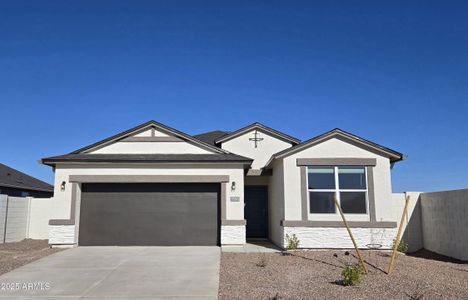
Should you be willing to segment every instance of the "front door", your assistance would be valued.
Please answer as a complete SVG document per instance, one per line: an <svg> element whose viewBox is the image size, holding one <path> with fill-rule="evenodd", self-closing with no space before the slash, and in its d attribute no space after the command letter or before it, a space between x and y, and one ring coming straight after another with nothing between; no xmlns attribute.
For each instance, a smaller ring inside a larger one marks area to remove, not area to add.
<svg viewBox="0 0 468 300"><path fill-rule="evenodd" d="M268 206L268 186L245 186L245 206L244 215L247 223L246 228L246 234L247 238L268 238L268 216L267 212Z"/></svg>

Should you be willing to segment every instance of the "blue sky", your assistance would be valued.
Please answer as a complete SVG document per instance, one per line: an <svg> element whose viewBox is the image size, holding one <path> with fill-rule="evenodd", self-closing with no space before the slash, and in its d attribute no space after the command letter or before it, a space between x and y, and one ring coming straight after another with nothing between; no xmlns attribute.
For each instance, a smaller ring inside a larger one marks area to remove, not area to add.
<svg viewBox="0 0 468 300"><path fill-rule="evenodd" d="M466 2L446 1L321 1L127 1L3 1L0 5L0 84L1 138L0 161L51 183L53 170L36 162L41 158L66 153L152 119L191 134L217 129L234 130L257 121L304 140L338 127L408 155L408 160L397 164L392 175L394 191L431 191L468 187L468 6Z"/></svg>

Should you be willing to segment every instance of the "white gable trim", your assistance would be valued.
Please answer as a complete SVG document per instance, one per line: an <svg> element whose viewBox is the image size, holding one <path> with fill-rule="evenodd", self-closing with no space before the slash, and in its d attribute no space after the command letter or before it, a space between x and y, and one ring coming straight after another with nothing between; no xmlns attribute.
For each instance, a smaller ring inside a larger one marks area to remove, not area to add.
<svg viewBox="0 0 468 300"><path fill-rule="evenodd" d="M154 136L155 139L168 138L172 143L175 140L170 140L176 138L193 145L213 153L229 153L229 152L220 148L211 145L194 138L182 132L164 125L155 121L151 121L136 127L113 136L109 138L88 146L84 147L73 152L71 154L85 153L89 153L112 144L140 133L154 129L163 133L168 135L168 137L158 136ZM135 138L141 139L145 139L148 137L132 137ZM154 134L154 130L152 130L152 135ZM149 138L153 138L153 136L149 137Z"/></svg>
<svg viewBox="0 0 468 300"><path fill-rule="evenodd" d="M215 141L217 144L225 142L235 138L249 132L253 130L257 130L265 134L267 134L273 137L291 144L294 145L298 144L301 141L297 139L282 133L278 131L259 123L255 123L223 136Z"/></svg>
<svg viewBox="0 0 468 300"><path fill-rule="evenodd" d="M380 146L368 141L353 135L347 133L337 129L316 138L315 138L293 147L280 152L273 155L267 163L266 167L270 166L273 160L283 158L291 155L319 144L333 138L341 139L343 141L360 148L377 153L380 155L385 156L394 161L404 160L406 157L391 150Z"/></svg>

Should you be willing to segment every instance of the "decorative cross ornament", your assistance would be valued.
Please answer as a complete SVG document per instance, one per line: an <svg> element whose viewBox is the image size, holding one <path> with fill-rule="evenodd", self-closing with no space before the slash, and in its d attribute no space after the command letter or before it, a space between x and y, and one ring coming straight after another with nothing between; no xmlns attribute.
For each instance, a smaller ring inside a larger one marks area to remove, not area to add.
<svg viewBox="0 0 468 300"><path fill-rule="evenodd" d="M253 138L249 138L249 141L254 141L255 148L257 148L258 144L258 142L262 141L263 140L265 139L259 137L259 134L257 130L255 130L254 135L254 137Z"/></svg>

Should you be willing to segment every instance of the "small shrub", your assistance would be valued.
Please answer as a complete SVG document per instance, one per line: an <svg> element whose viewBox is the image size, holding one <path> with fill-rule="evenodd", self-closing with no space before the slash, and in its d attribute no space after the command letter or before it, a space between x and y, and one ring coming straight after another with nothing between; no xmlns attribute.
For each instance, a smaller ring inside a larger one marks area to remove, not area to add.
<svg viewBox="0 0 468 300"><path fill-rule="evenodd" d="M266 268L267 262L267 261L265 253L261 253L258 261L256 264L256 266L264 268L265 266Z"/></svg>
<svg viewBox="0 0 468 300"><path fill-rule="evenodd" d="M397 251L403 253L407 253L408 249L408 243L404 242L406 241L400 240L400 242L397 247ZM394 245L396 241L397 240L393 240L393 247Z"/></svg>
<svg viewBox="0 0 468 300"><path fill-rule="evenodd" d="M341 274L342 276L342 284L346 286L353 286L359 284L361 281L362 270L360 266L356 264L354 265L346 266L343 270Z"/></svg>
<svg viewBox="0 0 468 300"><path fill-rule="evenodd" d="M289 250L294 250L298 248L300 242L296 235L294 234L291 235L293 236L288 236L290 235L286 234L287 248Z"/></svg>

